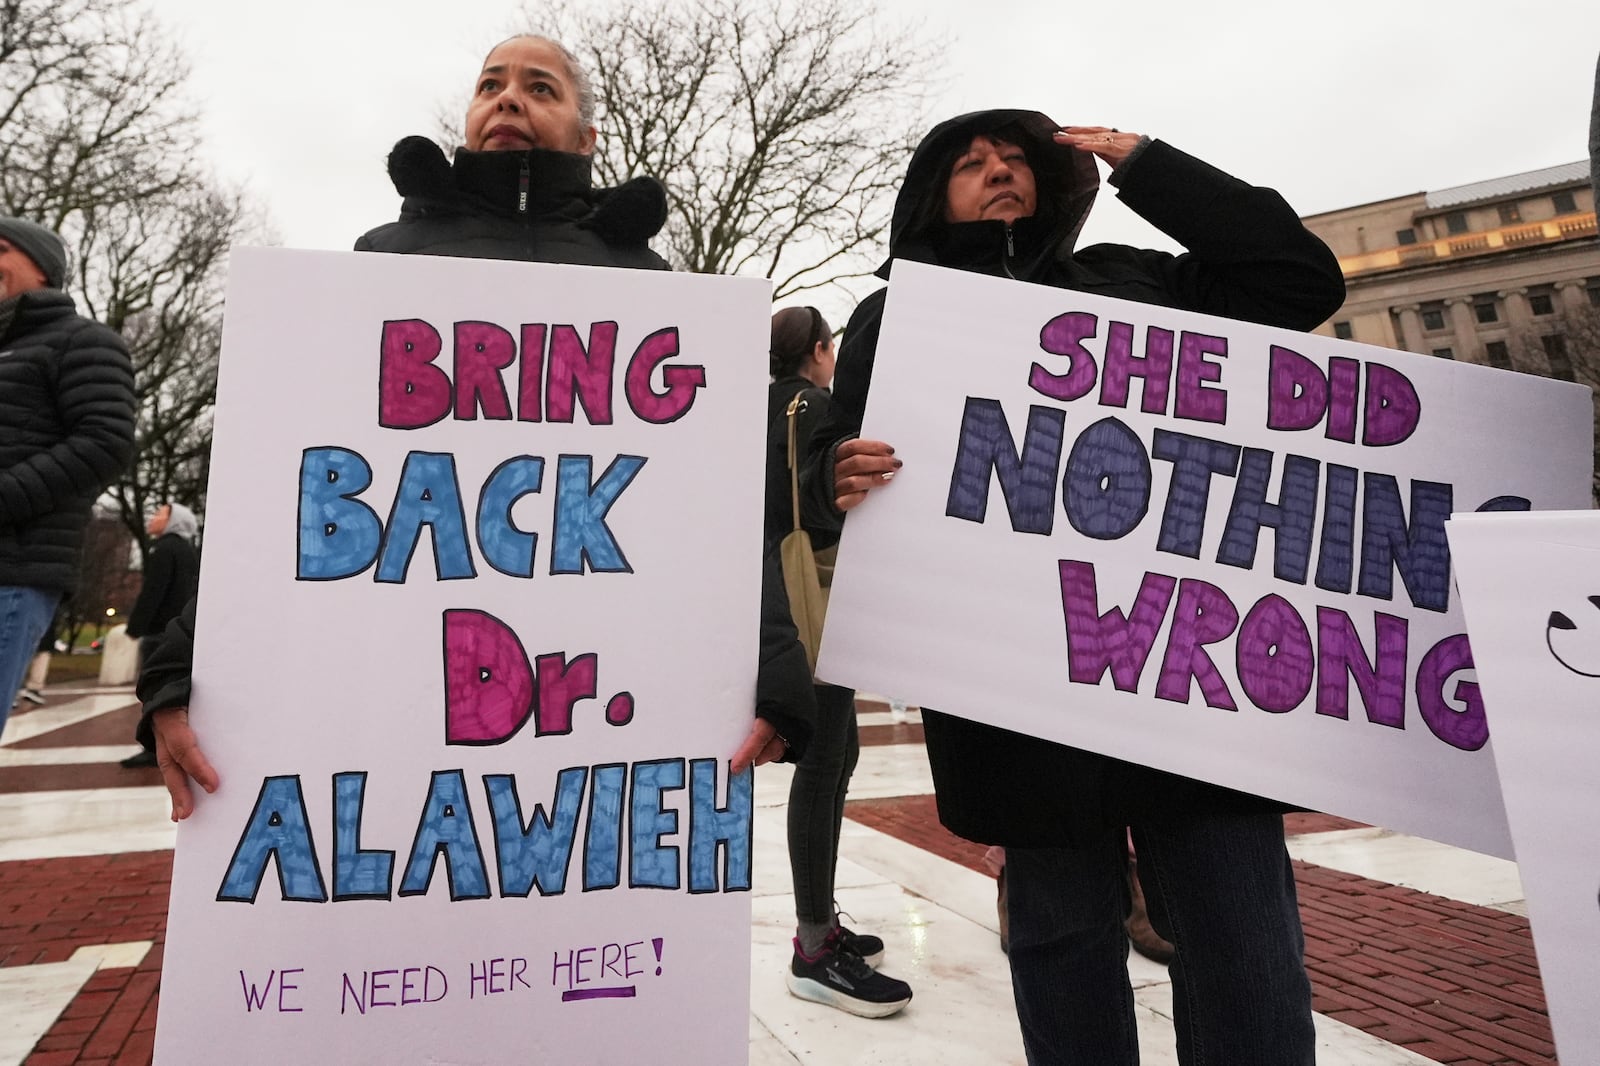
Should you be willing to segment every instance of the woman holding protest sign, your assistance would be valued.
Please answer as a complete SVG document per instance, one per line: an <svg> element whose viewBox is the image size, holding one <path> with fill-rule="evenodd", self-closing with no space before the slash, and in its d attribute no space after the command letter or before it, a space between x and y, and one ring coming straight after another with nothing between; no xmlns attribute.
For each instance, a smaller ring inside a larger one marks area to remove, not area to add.
<svg viewBox="0 0 1600 1066"><path fill-rule="evenodd" d="M404 198L400 219L359 237L355 250L667 270L668 266L647 244L666 220L666 193L655 178L638 177L615 189L595 189L591 182L591 157L595 143L594 96L587 74L568 49L546 38L522 34L499 43L485 58L465 117L465 145L450 162L430 139L415 137L400 141L389 157L390 176ZM814 711L809 670L790 617L781 577L774 562L763 573L760 650L753 727L730 761L733 774L753 764L801 757L809 739ZM173 804L173 820L182 820L194 810L190 779L213 792L219 783L187 720L196 604L191 600L183 615L166 628L161 646L139 680L144 713L139 726L141 744L150 739Z"/></svg>
<svg viewBox="0 0 1600 1066"><path fill-rule="evenodd" d="M1139 1059L1123 922L1128 906L1126 825L1138 846L1140 878L1155 929L1176 946L1172 974L1179 1063L1228 1063L1232 1066L1302 1066L1316 1057L1303 940L1279 808L1255 797L925 709L925 730L941 821L964 838L1005 846L1012 982L1029 1063L1133 1064ZM1037 111L991 111L960 116L936 127L916 149L894 209L889 256L1299 330L1310 329L1339 307L1344 291L1337 261L1277 193L1245 184L1159 141L1100 126L1060 127ZM885 304L883 290L864 300L845 331L829 421L814 438L805 475L805 520L819 535L837 532L846 512L882 491L902 465L888 442L858 439ZM1123 201L1190 251L1181 255L1110 245L1073 247L1099 185L1096 158L1108 163Z"/></svg>
<svg viewBox="0 0 1600 1066"><path fill-rule="evenodd" d="M793 957L785 978L792 994L866 1017L885 1017L900 1011L913 994L906 983L874 971L885 950L881 938L855 932L841 924L834 896L834 881L847 789L860 753L853 690L819 682L814 688L818 716L810 747L796 767L790 788L787 830L797 918ZM765 536L770 553L797 527L794 465L828 412L835 359L834 335L820 312L812 306L779 310L772 318L766 459ZM816 546L818 568L831 576L834 535Z"/></svg>

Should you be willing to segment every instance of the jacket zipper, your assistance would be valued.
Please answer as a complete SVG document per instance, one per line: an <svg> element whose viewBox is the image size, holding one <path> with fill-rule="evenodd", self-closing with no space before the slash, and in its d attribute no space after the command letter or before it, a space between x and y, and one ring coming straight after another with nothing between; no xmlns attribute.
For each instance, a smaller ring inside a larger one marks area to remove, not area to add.
<svg viewBox="0 0 1600 1066"><path fill-rule="evenodd" d="M519 184L518 213L524 217L527 213L530 184L530 169L528 160L525 156L520 162L519 173Z"/></svg>
<svg viewBox="0 0 1600 1066"><path fill-rule="evenodd" d="M1005 228L1006 244L1006 253L1002 261L1003 270L1008 277L1015 279L1015 274L1011 271L1010 262L1015 255L1012 226L1008 223Z"/></svg>

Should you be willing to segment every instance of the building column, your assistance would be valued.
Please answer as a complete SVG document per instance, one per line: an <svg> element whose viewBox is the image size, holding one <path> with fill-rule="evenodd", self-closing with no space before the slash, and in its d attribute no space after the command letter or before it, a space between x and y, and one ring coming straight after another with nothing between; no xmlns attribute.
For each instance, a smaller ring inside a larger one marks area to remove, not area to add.
<svg viewBox="0 0 1600 1066"><path fill-rule="evenodd" d="M1532 333L1532 316L1528 301L1526 288L1515 288L1499 291L1498 296L1504 301L1508 326L1513 333Z"/></svg>
<svg viewBox="0 0 1600 1066"><path fill-rule="evenodd" d="M1586 311L1589 305L1586 282L1582 280L1563 280L1555 283L1559 304L1562 309L1572 313L1581 314Z"/></svg>
<svg viewBox="0 0 1600 1066"><path fill-rule="evenodd" d="M1449 316L1455 341L1454 348L1456 361L1484 364L1485 359L1477 339L1475 318L1470 298L1458 296L1446 299L1445 303Z"/></svg>
<svg viewBox="0 0 1600 1066"><path fill-rule="evenodd" d="M1394 308L1392 312L1400 317L1401 335L1399 339L1404 350L1416 353L1425 353L1425 344L1420 319L1420 304L1411 304Z"/></svg>

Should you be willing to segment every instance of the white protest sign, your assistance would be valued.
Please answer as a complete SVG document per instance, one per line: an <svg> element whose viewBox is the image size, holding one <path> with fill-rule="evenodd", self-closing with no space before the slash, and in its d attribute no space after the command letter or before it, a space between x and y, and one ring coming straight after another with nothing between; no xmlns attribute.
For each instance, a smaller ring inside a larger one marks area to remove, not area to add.
<svg viewBox="0 0 1600 1066"><path fill-rule="evenodd" d="M1600 628L1600 512L1457 517L1448 524L1449 538L1495 744L1496 758L1557 1049L1562 1063L1600 1063L1600 856Z"/></svg>
<svg viewBox="0 0 1600 1066"><path fill-rule="evenodd" d="M1451 591L1444 524L1451 512L1492 507L1571 508L1588 503L1592 412L1587 388L1159 307L897 261L887 303L862 436L891 443L905 467L851 515L842 541L818 669L819 677L1266 796L1503 856L1511 849L1461 616Z"/></svg>
<svg viewBox="0 0 1600 1066"><path fill-rule="evenodd" d="M179 831L163 984L157 1063L735 1062L747 1053L751 776L729 779L727 760L751 726L757 653L765 367L770 291L762 280L455 259L247 249L235 254L230 273L195 663L193 723L223 782Z"/></svg>

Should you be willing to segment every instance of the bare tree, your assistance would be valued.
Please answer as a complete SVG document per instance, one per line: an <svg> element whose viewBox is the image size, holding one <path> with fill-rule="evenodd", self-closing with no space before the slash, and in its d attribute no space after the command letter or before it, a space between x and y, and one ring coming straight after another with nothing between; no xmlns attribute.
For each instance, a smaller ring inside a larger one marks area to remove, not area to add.
<svg viewBox="0 0 1600 1066"><path fill-rule="evenodd" d="M1520 371L1585 384L1595 390L1596 430L1594 444L1596 471L1593 494L1596 504L1600 506L1600 306L1592 303L1588 306L1559 306L1554 315L1531 322L1511 332L1506 339L1511 368Z"/></svg>
<svg viewBox="0 0 1600 1066"><path fill-rule="evenodd" d="M139 402L136 467L110 491L142 553L149 548L143 515L161 502L175 498L203 513L220 324L221 274L228 248L240 236L263 228L240 192L223 188L194 160L199 144L195 108L183 91L188 72L182 54L151 15L119 0L0 0L0 210L41 222L63 234L76 254L71 289L82 311L123 334L133 358Z"/></svg>
<svg viewBox="0 0 1600 1066"><path fill-rule="evenodd" d="M524 0L520 30L546 34L572 47L594 79L600 137L595 163L597 181L611 185L641 174L657 177L667 185L670 211L661 249L675 267L691 271L765 276L772 281L778 298L827 287L872 271L886 244L892 197L923 123L923 93L937 49L909 28L882 26L863 0L684 0L660 4L589 5L571 0L534 4Z"/></svg>

